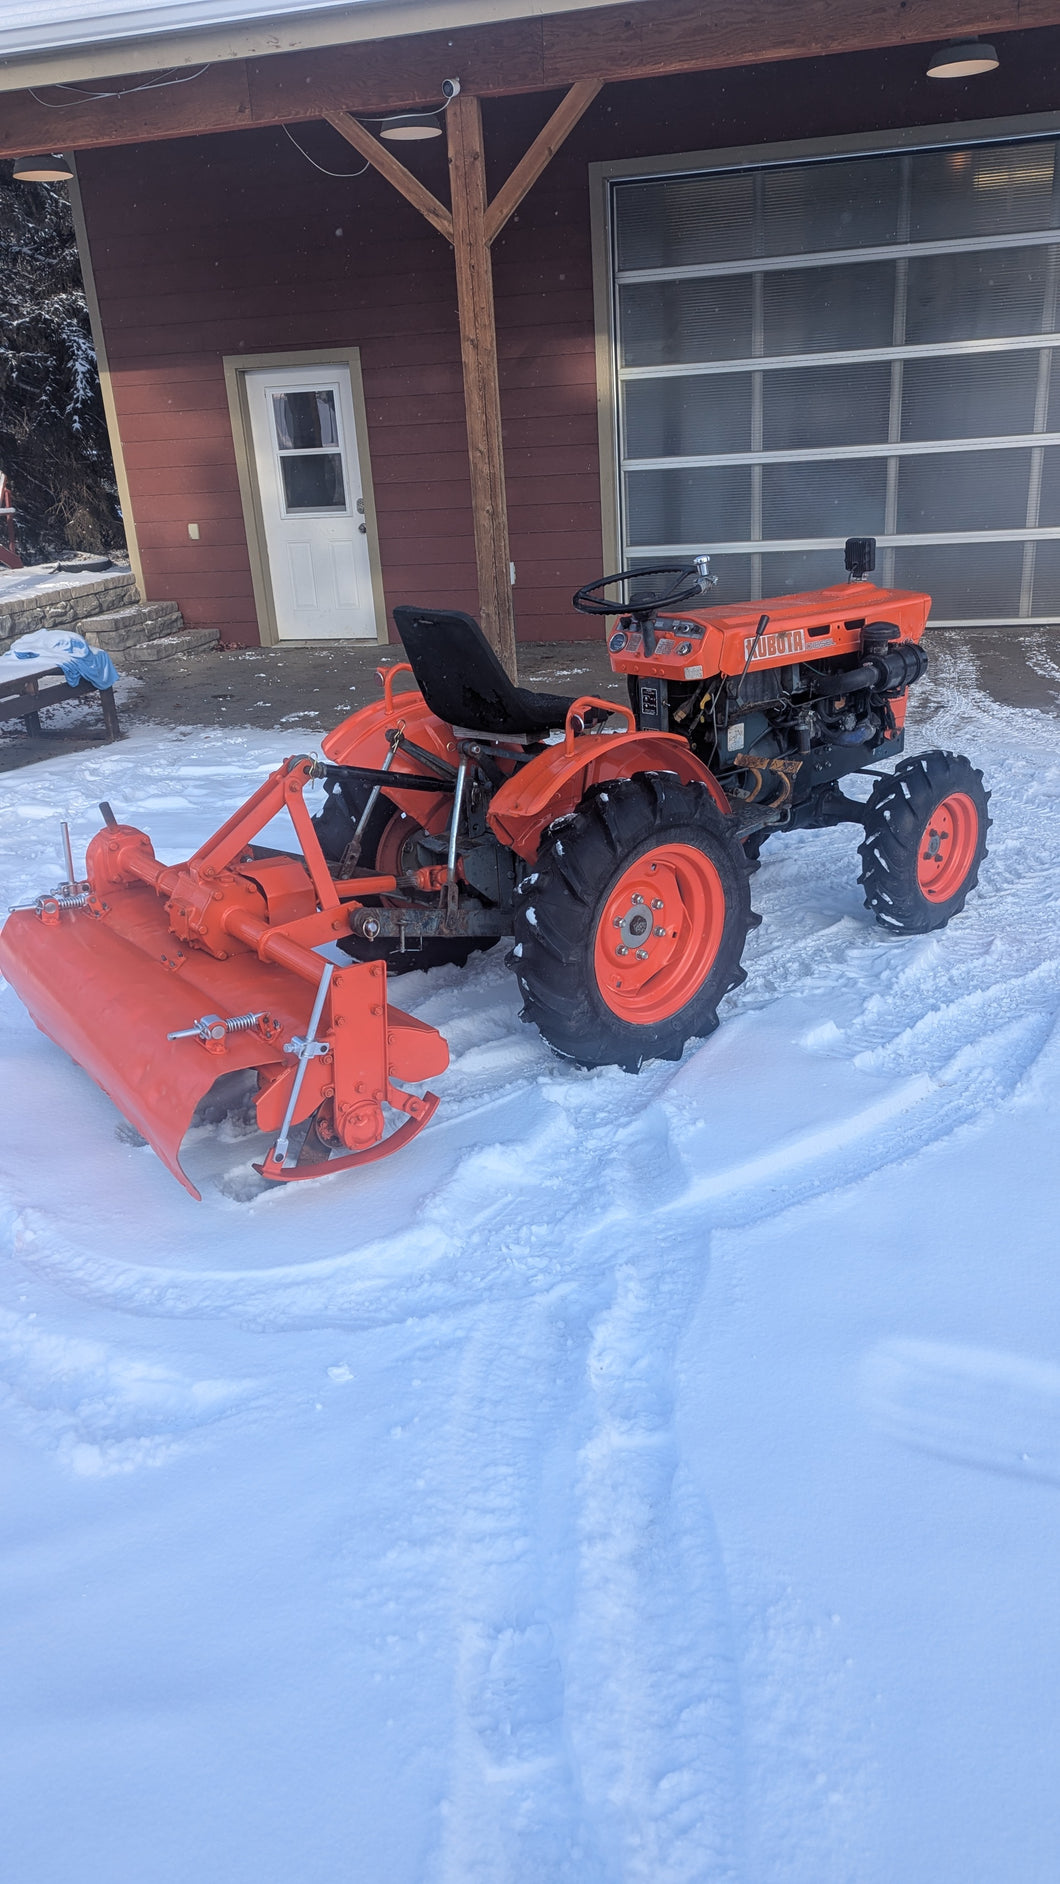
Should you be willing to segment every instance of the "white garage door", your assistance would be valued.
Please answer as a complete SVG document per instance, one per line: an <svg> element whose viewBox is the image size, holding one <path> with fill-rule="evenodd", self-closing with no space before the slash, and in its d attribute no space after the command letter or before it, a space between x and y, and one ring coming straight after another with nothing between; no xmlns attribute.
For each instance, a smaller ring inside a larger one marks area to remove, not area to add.
<svg viewBox="0 0 1060 1884"><path fill-rule="evenodd" d="M1056 140L1042 138L617 181L611 187L623 549L632 563L713 550L721 600L775 594L841 580L843 539L872 534L880 541L878 576L889 584L931 591L938 624L1060 621L1060 366L1054 372L1060 260L1060 181Z"/></svg>

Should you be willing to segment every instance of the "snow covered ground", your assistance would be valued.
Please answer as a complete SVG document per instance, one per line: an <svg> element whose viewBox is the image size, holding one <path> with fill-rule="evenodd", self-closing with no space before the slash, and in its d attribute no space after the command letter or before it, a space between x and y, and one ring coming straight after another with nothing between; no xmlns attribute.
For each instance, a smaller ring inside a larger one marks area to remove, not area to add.
<svg viewBox="0 0 1060 1884"><path fill-rule="evenodd" d="M913 941L887 937L862 909L851 829L770 843L752 889L765 920L748 945L749 976L710 1043L638 1077L565 1068L524 1025L501 946L462 971L405 978L397 999L444 1030L453 1051L438 1118L407 1152L359 1173L264 1194L250 1168L262 1145L231 1127L200 1133L187 1158L207 1201L197 1206L124 1130L107 1099L0 993L0 1449L4 1486L0 1586L0 1785L5 1877L23 1884L561 1884L1044 1884L1060 1871L1057 1566L1060 1556L1060 1287L1057 1150L1060 1121L1060 726L925 682L913 746L948 745L986 767L995 823L980 895L947 932ZM272 765L284 742L264 733L157 731L0 780L4 902L57 881L61 816L84 847L102 797L150 828L164 857L186 854Z"/></svg>

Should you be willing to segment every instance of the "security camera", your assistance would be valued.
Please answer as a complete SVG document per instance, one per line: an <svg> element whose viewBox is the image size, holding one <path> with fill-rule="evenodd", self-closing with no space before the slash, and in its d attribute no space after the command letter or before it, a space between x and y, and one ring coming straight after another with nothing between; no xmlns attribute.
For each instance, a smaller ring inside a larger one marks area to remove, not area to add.
<svg viewBox="0 0 1060 1884"><path fill-rule="evenodd" d="M447 78L442 83L441 90L446 102L450 101L460 93L461 85L458 78Z"/></svg>

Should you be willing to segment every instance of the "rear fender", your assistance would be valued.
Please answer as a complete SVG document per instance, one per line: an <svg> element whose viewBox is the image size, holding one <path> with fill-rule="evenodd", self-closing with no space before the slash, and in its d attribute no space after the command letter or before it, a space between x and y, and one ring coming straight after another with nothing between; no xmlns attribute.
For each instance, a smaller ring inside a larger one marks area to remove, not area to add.
<svg viewBox="0 0 1060 1884"><path fill-rule="evenodd" d="M342 721L323 739L321 749L330 763L380 769L389 754L388 732L402 723L409 740L456 767L460 759L452 729L431 712L419 691L412 689L398 693L385 683L384 699L372 702ZM434 835L447 828L452 802L450 791L435 796L423 791L403 793L387 785L383 795ZM392 772L395 782L402 770L423 775L424 765L400 750L393 761Z"/></svg>
<svg viewBox="0 0 1060 1884"><path fill-rule="evenodd" d="M590 785L632 776L635 772L658 771L673 774L683 783L700 783L707 787L720 810L729 814L729 803L712 773L696 759L683 736L657 732L632 732L618 735L586 734L545 750L497 789L490 806L488 821L496 837L528 863L536 857L543 831L558 818L573 812Z"/></svg>

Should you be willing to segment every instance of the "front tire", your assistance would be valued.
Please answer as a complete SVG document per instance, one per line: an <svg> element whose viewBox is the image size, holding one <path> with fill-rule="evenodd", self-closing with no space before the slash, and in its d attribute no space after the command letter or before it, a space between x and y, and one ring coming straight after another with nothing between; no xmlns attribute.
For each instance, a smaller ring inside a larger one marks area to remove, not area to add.
<svg viewBox="0 0 1060 1884"><path fill-rule="evenodd" d="M535 1023L557 1054L586 1066L615 1064L634 1072L647 1059L678 1059L688 1039L706 1037L718 1026L717 1003L746 977L739 963L751 922L747 865L738 841L704 785L682 785L670 775L641 774L590 789L576 813L544 837L534 873L519 885L513 963L524 999L524 1018Z"/></svg>
<svg viewBox="0 0 1060 1884"><path fill-rule="evenodd" d="M981 772L965 757L942 751L934 751L901 760L892 776L878 780L865 811L865 839L858 851L864 865L859 881L865 890L865 903L881 925L895 933L922 934L942 928L964 907L987 851L989 793L984 790Z"/></svg>

